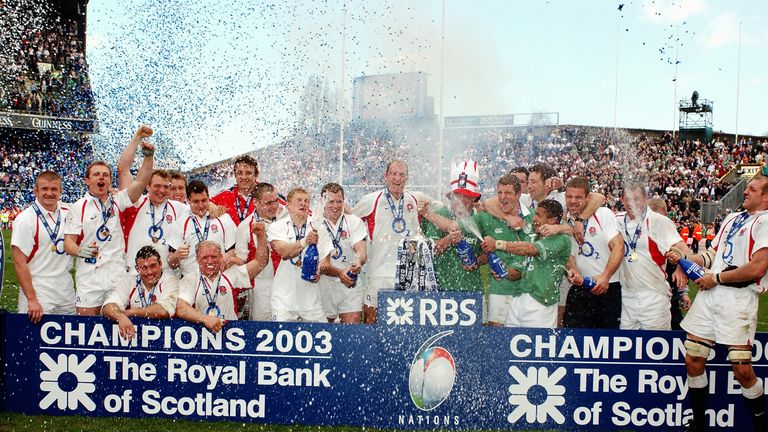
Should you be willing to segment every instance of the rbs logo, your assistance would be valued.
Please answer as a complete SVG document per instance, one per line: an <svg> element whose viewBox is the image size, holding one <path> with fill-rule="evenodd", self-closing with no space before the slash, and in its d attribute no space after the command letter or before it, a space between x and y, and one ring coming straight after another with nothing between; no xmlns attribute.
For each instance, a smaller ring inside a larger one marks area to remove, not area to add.
<svg viewBox="0 0 768 432"><path fill-rule="evenodd" d="M383 307L386 311L386 324L391 325L451 326L471 326L477 324L478 318L478 311L482 304L481 300L477 298L454 298L446 296L417 294L403 296L402 294L387 296Z"/></svg>
<svg viewBox="0 0 768 432"><path fill-rule="evenodd" d="M475 299L467 299L460 302L453 299L422 299L419 303L419 311L418 316L420 325L428 325L455 326L453 325L468 326L473 325L477 320L477 315L473 309L477 307Z"/></svg>

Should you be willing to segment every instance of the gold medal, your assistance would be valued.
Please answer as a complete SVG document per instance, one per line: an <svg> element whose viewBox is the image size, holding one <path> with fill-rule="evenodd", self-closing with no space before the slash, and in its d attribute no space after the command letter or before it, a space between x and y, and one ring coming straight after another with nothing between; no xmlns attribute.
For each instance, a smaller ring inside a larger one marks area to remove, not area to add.
<svg viewBox="0 0 768 432"><path fill-rule="evenodd" d="M630 262L636 261L638 259L638 255L637 253L633 251L630 255Z"/></svg>
<svg viewBox="0 0 768 432"><path fill-rule="evenodd" d="M208 315L211 316L215 316L213 317L217 316L217 313L215 309L211 309L208 311Z"/></svg>
<svg viewBox="0 0 768 432"><path fill-rule="evenodd" d="M297 267L301 268L302 264L302 263L301 259L297 259L296 264Z"/></svg>
<svg viewBox="0 0 768 432"><path fill-rule="evenodd" d="M55 253L56 251L56 245L54 244L53 246L52 244L50 249L52 253Z"/></svg>
<svg viewBox="0 0 768 432"><path fill-rule="evenodd" d="M155 243L159 242L158 241L158 238L153 236L152 238L152 242Z"/></svg>

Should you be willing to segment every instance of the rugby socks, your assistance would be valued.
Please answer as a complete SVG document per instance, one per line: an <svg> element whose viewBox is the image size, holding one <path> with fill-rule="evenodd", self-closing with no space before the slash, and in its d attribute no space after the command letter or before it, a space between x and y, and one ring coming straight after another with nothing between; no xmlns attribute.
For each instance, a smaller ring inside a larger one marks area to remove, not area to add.
<svg viewBox="0 0 768 432"><path fill-rule="evenodd" d="M764 431L768 431L768 423L766 422L765 405L765 400L762 382L758 379L756 384L749 388L742 387L742 394L753 416L754 430L762 432Z"/></svg>
<svg viewBox="0 0 768 432"><path fill-rule="evenodd" d="M688 375L688 385L691 404L693 415L693 419L691 423L696 429L702 431L706 430L706 419L705 414L708 389L708 379L706 373L696 376L692 376Z"/></svg>

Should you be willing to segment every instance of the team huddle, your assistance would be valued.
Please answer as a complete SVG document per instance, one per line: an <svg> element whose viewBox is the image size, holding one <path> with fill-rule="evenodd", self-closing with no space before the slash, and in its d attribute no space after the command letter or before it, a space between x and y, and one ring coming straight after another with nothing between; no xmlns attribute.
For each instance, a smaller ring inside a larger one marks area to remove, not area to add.
<svg viewBox="0 0 768 432"><path fill-rule="evenodd" d="M403 238L431 239L436 285L442 291L484 291L480 267L487 263L491 268L484 320L491 326L556 328L559 324L570 327L670 330L670 297L678 289L686 300L687 277L679 265L670 276L665 269L683 259L706 268L704 276L694 280L700 291L681 325L687 333L686 360L694 418L691 430L703 430L707 391L706 360L715 343L727 345L735 373L759 428L764 425L763 390L751 367L751 341L756 330L758 295L768 287L768 172L753 177L744 194L743 211L728 215L709 249L695 256L680 236L673 222L654 206L642 183L626 182L621 199L625 211L614 214L584 176L562 181L546 163L513 170L498 177L495 197L480 199L478 163L467 160L452 166L447 206L425 195L406 190L409 169L404 161L390 160L383 175L385 188L367 195L350 208L341 185L329 182L319 192L321 206L311 209L311 192L295 187L282 197L275 186L259 180L258 163L246 155L234 161L235 186L211 197L205 183L154 167L154 146L144 140L153 134L150 127L140 126L117 163L117 189L113 189L112 169L104 160L91 163L83 176L88 192L74 204L61 204L62 176L44 170L35 179L35 202L15 218L12 236L13 259L20 286L18 309L38 323L44 314L103 315L117 322L122 336L130 339L137 333L130 317L185 319L217 332L231 320L376 323L378 291L397 288ZM144 156L135 177L129 171L138 150ZM69 272L76 261L75 285ZM306 261L317 261L307 275Z"/></svg>

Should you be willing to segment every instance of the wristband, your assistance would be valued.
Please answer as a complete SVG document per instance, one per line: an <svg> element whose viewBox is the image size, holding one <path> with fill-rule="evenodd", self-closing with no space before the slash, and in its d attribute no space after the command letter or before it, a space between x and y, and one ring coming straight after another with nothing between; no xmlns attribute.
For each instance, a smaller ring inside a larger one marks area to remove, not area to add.
<svg viewBox="0 0 768 432"><path fill-rule="evenodd" d="M501 250L506 251L506 248L507 242L502 240L496 240L495 243L495 249L497 250Z"/></svg>
<svg viewBox="0 0 768 432"><path fill-rule="evenodd" d="M141 152L144 157L150 157L154 155L154 149L143 148L142 147Z"/></svg>
<svg viewBox="0 0 768 432"><path fill-rule="evenodd" d="M721 274L721 273L717 272L719 273L715 273L713 277L715 281L718 285L722 285Z"/></svg>

